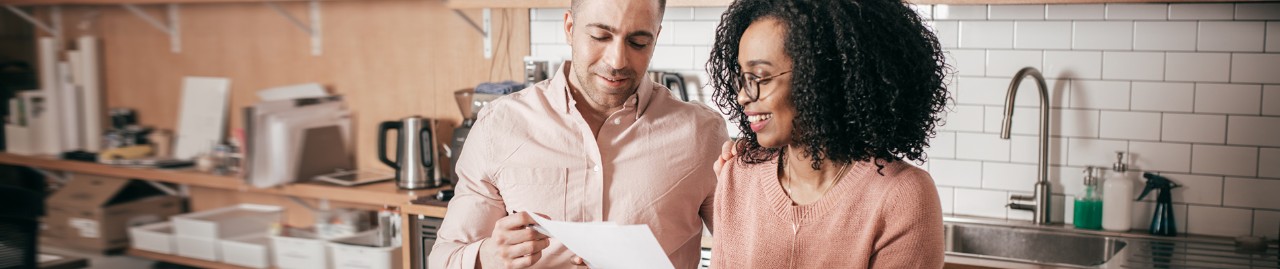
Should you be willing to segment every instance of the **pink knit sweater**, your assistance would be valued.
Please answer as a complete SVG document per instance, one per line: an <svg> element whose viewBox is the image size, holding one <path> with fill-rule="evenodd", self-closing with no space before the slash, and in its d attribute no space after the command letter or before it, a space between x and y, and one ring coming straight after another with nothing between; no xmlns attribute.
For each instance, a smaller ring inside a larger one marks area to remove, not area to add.
<svg viewBox="0 0 1280 269"><path fill-rule="evenodd" d="M713 268L726 269L749 268L942 268L944 256L944 235L939 198L931 177L927 172L901 161L887 164L883 170L884 177L876 173L877 167L869 162L856 162L843 179L815 203L795 207L779 183L777 160L758 164L747 164L735 161L727 163L724 172L720 174L715 200L712 258Z"/></svg>

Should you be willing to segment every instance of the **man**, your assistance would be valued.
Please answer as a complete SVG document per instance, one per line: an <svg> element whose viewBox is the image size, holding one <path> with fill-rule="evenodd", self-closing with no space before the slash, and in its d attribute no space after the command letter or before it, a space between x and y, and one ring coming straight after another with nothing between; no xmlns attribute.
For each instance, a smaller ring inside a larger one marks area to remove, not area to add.
<svg viewBox="0 0 1280 269"><path fill-rule="evenodd" d="M665 87L653 83L644 77L655 46L665 5L665 0L574 0L565 15L564 31L572 50L572 62L566 62L550 80L489 103L481 113L456 166L460 181L429 259L431 268L564 268L583 263L560 243L525 227L534 223L529 214L541 214L555 220L582 222L607 221L623 224L647 224L676 268L695 268L699 261L702 226L712 227L712 200L716 182L711 166L719 154L719 147L728 137L721 117L708 107L676 100Z"/></svg>

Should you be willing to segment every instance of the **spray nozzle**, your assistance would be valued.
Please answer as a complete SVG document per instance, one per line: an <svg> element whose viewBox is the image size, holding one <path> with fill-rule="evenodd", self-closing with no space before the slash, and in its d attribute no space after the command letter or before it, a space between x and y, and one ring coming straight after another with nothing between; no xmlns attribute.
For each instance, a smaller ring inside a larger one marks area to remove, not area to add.
<svg viewBox="0 0 1280 269"><path fill-rule="evenodd" d="M1173 188L1181 187L1177 184L1165 177L1147 172L1143 173L1143 177L1147 179L1146 185L1140 196L1135 200L1142 200L1145 196L1149 194L1151 190L1158 189L1162 192L1167 192Z"/></svg>

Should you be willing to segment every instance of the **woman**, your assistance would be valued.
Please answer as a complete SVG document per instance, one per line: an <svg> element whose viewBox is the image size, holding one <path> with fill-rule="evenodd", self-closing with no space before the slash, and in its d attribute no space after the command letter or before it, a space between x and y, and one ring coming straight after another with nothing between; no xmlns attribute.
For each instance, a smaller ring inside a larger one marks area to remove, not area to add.
<svg viewBox="0 0 1280 269"><path fill-rule="evenodd" d="M943 263L943 230L939 199L930 175L906 161L924 162L924 151L949 97L943 82L946 69L938 42L913 10L898 0L737 0L725 11L708 64L717 104L738 122L743 135L735 144L725 143L725 153L715 165L719 181L715 201L713 262L716 268L940 268Z"/></svg>

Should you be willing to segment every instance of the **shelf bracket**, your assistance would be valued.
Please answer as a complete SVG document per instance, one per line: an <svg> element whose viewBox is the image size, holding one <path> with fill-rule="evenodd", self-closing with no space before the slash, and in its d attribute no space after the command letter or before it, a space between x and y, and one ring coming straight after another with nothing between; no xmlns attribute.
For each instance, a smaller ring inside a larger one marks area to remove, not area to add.
<svg viewBox="0 0 1280 269"><path fill-rule="evenodd" d="M47 24L28 13L27 12L12 5L5 5L5 8L24 20L34 25L39 29L52 36L54 36L57 40L61 40L62 35L61 14L61 6L56 5L49 7L51 8L50 17L51 24Z"/></svg>
<svg viewBox="0 0 1280 269"><path fill-rule="evenodd" d="M176 190L166 185L156 181L150 180L142 180L145 182L155 188L169 195L174 196L179 196L186 197L178 190Z"/></svg>
<svg viewBox="0 0 1280 269"><path fill-rule="evenodd" d="M121 6L133 14L146 22L155 28L170 36L171 50L174 54L181 52L180 17L178 11L178 4L166 4L167 10L168 24L162 23L156 18L145 12L133 4L121 4Z"/></svg>
<svg viewBox="0 0 1280 269"><path fill-rule="evenodd" d="M461 11L453 8L454 13L465 21L477 31L483 38L483 51L485 59L490 59L493 55L491 28L491 10L485 7L482 11L482 23L477 23L470 17Z"/></svg>
<svg viewBox="0 0 1280 269"><path fill-rule="evenodd" d="M70 179L70 176L66 176L60 175L58 173L50 171L43 169L33 167L29 167L34 171L44 176L52 179L56 182L63 184L67 183Z"/></svg>
<svg viewBox="0 0 1280 269"><path fill-rule="evenodd" d="M274 2L263 2L279 14L287 19L298 28L310 36L311 48L311 55L318 56L322 54L322 32L321 14L319 1L315 0L310 0L308 5L309 11L309 24L305 24L300 20Z"/></svg>

